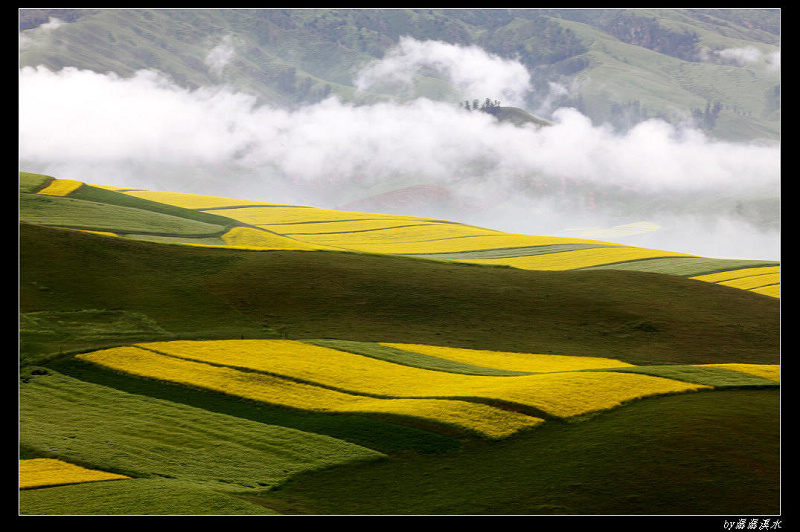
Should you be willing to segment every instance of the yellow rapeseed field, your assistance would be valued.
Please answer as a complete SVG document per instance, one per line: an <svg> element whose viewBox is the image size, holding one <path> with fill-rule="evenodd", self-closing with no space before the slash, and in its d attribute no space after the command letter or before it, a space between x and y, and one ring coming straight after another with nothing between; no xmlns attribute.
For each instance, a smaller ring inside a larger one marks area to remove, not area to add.
<svg viewBox="0 0 800 532"><path fill-rule="evenodd" d="M98 481L128 479L129 477L123 475L85 468L56 459L43 458L19 460L19 485L21 489L51 486Z"/></svg>
<svg viewBox="0 0 800 532"><path fill-rule="evenodd" d="M512 233L424 217L337 210L194 194L93 185L137 197L175 206L215 213L252 226L248 228L236 228L223 236L226 247L251 250L292 249L339 250L375 253L404 254L464 253L497 249L525 248L538 246L580 244L598 245L602 247L543 253L531 252L522 256L487 258L464 256L444 259L470 263L502 265L531 270L569 270L652 258L673 257L695 257L688 254L627 246L596 238L653 230L658 227L648 222L628 224L600 232L595 228L575 230L576 237L538 236ZM725 285L780 298L780 266L769 266L740 269L691 277L695 279ZM68 195L83 183L70 180L55 180L39 194ZM272 236L257 232L256 227L273 232ZM280 241L277 235L288 236L293 242Z"/></svg>
<svg viewBox="0 0 800 532"><path fill-rule="evenodd" d="M262 230L256 228L246 227L235 227L222 235L222 239L226 243L226 247L234 247L240 249L262 249L285 250L308 250L331 249L321 246L317 246Z"/></svg>
<svg viewBox="0 0 800 532"><path fill-rule="evenodd" d="M769 266L765 267L744 268L738 269L691 277L693 279L717 283L715 282L727 281L750 276L766 274L774 274L780 272L780 266Z"/></svg>
<svg viewBox="0 0 800 532"><path fill-rule="evenodd" d="M168 381L263 402L301 409L325 412L354 413L379 413L411 416L460 426L494 438L505 437L522 429L542 423L543 419L503 410L483 404L457 400L418 398L386 398L352 394L270 375L172 357L135 347L122 347L81 354L78 358L131 374Z"/></svg>
<svg viewBox="0 0 800 532"><path fill-rule="evenodd" d="M714 367L721 368L750 374L778 382L780 382L780 365L744 364L746 363L721 363L719 364L703 364L697 366Z"/></svg>
<svg viewBox="0 0 800 532"><path fill-rule="evenodd" d="M614 245L606 242L560 237L525 235L496 232L492 233L480 232L475 232L453 237L425 239L424 235L417 235L418 241L410 241L406 242L389 240L381 242L366 242L350 243L362 251L377 253L418 254L464 252L498 249L530 247L552 245L581 244Z"/></svg>
<svg viewBox="0 0 800 532"><path fill-rule="evenodd" d="M411 225L415 226L439 224L434 222L400 219L384 219L365 218L361 219L351 219L289 224L259 224L260 227L283 234L289 235L308 236L327 235L333 233L354 233L346 235L350 238L361 236L360 233L378 231L385 229L392 229Z"/></svg>
<svg viewBox="0 0 800 532"><path fill-rule="evenodd" d="M341 391L389 398L460 399L473 398L506 401L536 408L558 417L568 417L617 406L626 401L657 394L690 391L708 387L639 374L593 371L589 372L575 371L519 376L481 376L454 374L409 367L350 353L290 340L224 340L220 341L179 341L138 344L143 348L178 357L184 357L186 361L175 359L168 366L165 360L145 355L143 349L107 350L78 356L125 371L133 371L130 366L134 359L145 357L153 359L134 372L148 371L152 377L181 382L188 378L187 363L191 360L227 367L216 367L214 389L231 389L241 376L223 373L223 369L233 373L233 368L245 368L333 388ZM282 393L271 390L266 396L250 397L271 402L282 401ZM269 378L262 374L249 373L246 382L260 382ZM304 395L300 387L289 386L290 393Z"/></svg>
<svg viewBox="0 0 800 532"><path fill-rule="evenodd" d="M80 181L65 179L54 179L50 184L38 192L37 194L55 196L66 196L76 190L84 184Z"/></svg>
<svg viewBox="0 0 800 532"><path fill-rule="evenodd" d="M587 369L603 369L633 366L621 361L605 358L523 353L468 349L417 344L391 343L380 343L383 345L472 365L505 370L542 373L566 371L577 371Z"/></svg>
<svg viewBox="0 0 800 532"><path fill-rule="evenodd" d="M222 215L246 223L259 226L277 224L286 225L322 222L331 222L347 220L367 220L426 221L426 219L409 216L393 215L387 215L349 211L332 210L298 205L284 205L263 203L245 207L246 202L238 202L243 206L239 208L204 209L210 212Z"/></svg>
<svg viewBox="0 0 800 532"><path fill-rule="evenodd" d="M568 270L634 260L663 257L687 257L692 256L683 253L664 251L625 246L613 247L591 248L545 254L504 258L459 260L459 262L472 262L482 264L491 264L506 265L521 269L538 270Z"/></svg>
<svg viewBox="0 0 800 532"><path fill-rule="evenodd" d="M771 285L752 289L750 291L777 298L780 298L780 285Z"/></svg>
<svg viewBox="0 0 800 532"><path fill-rule="evenodd" d="M750 291L773 297L780 298L780 266L768 266L762 267L744 268L692 277L693 279L720 284Z"/></svg>
<svg viewBox="0 0 800 532"><path fill-rule="evenodd" d="M742 277L738 278L719 282L718 284L749 290L755 288L772 285L776 285L780 283L780 273L772 273L768 274L756 275Z"/></svg>
<svg viewBox="0 0 800 532"><path fill-rule="evenodd" d="M118 187L111 190L117 190L127 195L158 202L179 207L193 209L205 209L245 205L272 205L262 202L236 199L177 192L124 189Z"/></svg>

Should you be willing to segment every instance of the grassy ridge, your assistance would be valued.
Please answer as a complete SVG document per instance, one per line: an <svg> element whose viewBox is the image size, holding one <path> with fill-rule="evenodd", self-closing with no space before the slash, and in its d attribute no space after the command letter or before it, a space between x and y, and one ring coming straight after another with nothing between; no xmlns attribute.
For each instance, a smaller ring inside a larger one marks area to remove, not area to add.
<svg viewBox="0 0 800 532"><path fill-rule="evenodd" d="M671 276L614 270L549 272L483 267L378 255L326 252L257 252L158 245L24 224L20 226L21 240L20 309L23 313L115 309L142 314L173 337L235 338L242 337L337 338L358 341L419 343L538 353L602 356L636 362L707 363L718 362L779 363L779 300L736 289ZM82 339L30 340L23 334L22 357L97 346Z"/></svg>
<svg viewBox="0 0 800 532"><path fill-rule="evenodd" d="M779 466L780 442L779 391L769 390L738 390L690 394L643 400L576 424L547 423L533 432L490 445L476 440L457 452L433 456L405 456L363 466L346 466L296 477L279 489L262 495L263 503L286 514L443 514L702 515L772 515L780 513Z"/></svg>
<svg viewBox="0 0 800 532"><path fill-rule="evenodd" d="M281 426L343 440L384 453L397 453L411 450L423 453L436 453L457 449L461 444L454 436L422 429L408 424L398 424L378 417L349 414L332 415L304 410L291 409L265 403L241 400L227 395L198 390L172 384L162 380L143 379L72 358L47 365L57 372L79 380L104 386L129 393L194 407L213 412L264 424Z"/></svg>
<svg viewBox="0 0 800 532"><path fill-rule="evenodd" d="M274 204L182 193L87 185L80 182L21 172L20 181L22 220L33 223L85 230L149 241L253 250L338 250L388 254L540 270L614 269L680 275L739 288L774 297L780 297L779 262L710 258L585 239L514 234L437 219L333 210L291 205ZM745 277L752 268L775 268L771 277ZM717 276L725 271L732 274L727 279Z"/></svg>
<svg viewBox="0 0 800 532"><path fill-rule="evenodd" d="M208 486L234 484L233 488L243 489L278 484L299 471L354 460L376 460L383 454L341 440L273 425L254 422L185 405L129 394L55 373L33 378L20 387L21 420L20 445L32 449L45 449L74 463L138 478L169 477ZM107 448L113 441L113 449Z"/></svg>
<svg viewBox="0 0 800 532"><path fill-rule="evenodd" d="M63 196L27 197L20 227L20 336L22 413L21 458L48 457L137 477L117 484L107 482L24 491L20 499L22 513L438 513L662 513L744 511L773 514L778 503L779 397L772 373L749 374L747 364L780 364L780 300L716 283L775 276L760 263L700 282L679 275L606 269L540 271L350 251L242 250L227 245L204 247L155 243L54 227L83 218L87 210L120 234L135 224L175 223L162 237L184 243L202 225L267 232L225 215L236 209L199 210L84 185ZM602 357L637 365L611 369L717 387L712 391L645 399L574 422L550 421L491 446L468 433L406 417L347 413L334 415L281 407L124 374L82 362L71 355L110 346L181 339L237 339L242 338L316 338L313 343L388 362L472 378L516 379L520 369L460 351L461 359L422 349L421 344L497 351ZM33 195L50 181L34 176L21 183L21 197ZM324 216L318 209L274 206L272 210ZM330 459L308 461L300 456L330 448ZM456 225L428 220L447 235ZM24 218L38 212L45 225L29 223ZM152 487L156 495L144 501L139 490ZM345 463L384 456L363 465ZM323 217L316 226L333 226Z"/></svg>
<svg viewBox="0 0 800 532"><path fill-rule="evenodd" d="M197 515L203 514L220 515L268 515L277 513L265 507L211 488L172 479L152 478L148 479L135 479L123 482L95 482L19 492L20 514L25 515Z"/></svg>

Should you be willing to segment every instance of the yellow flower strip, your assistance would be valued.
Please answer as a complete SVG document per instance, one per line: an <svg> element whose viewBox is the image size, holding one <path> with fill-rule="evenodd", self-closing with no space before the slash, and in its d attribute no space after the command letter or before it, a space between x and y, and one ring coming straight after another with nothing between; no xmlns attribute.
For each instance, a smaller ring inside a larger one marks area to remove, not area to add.
<svg viewBox="0 0 800 532"><path fill-rule="evenodd" d="M516 268L534 270L567 270L649 258L682 256L689 257L690 255L680 253L625 246L618 247L592 248L554 253L517 257L490 259L458 259L459 262L486 264L508 265Z"/></svg>
<svg viewBox="0 0 800 532"><path fill-rule="evenodd" d="M127 195L158 202L174 206L192 209L204 209L226 207L240 205L271 205L264 202L194 194L163 191L137 190L125 190L123 193Z"/></svg>
<svg viewBox="0 0 800 532"><path fill-rule="evenodd" d="M291 236L296 235L303 237L311 235L317 235L333 233L345 233L352 232L354 237L360 236L358 233L405 227L411 225L418 227L422 224L441 225L437 222L430 222L418 220L390 219L343 219L328 221L288 224L258 224L258 226L275 232Z"/></svg>
<svg viewBox="0 0 800 532"><path fill-rule="evenodd" d="M67 196L84 184L80 181L64 179L55 179L47 186L37 193L41 195L60 196Z"/></svg>
<svg viewBox="0 0 800 532"><path fill-rule="evenodd" d="M732 270L703 275L691 277L693 279L716 283L718 282L731 280L749 276L765 274L778 273L780 272L780 266L769 266L765 267L744 268L736 270Z"/></svg>
<svg viewBox="0 0 800 532"><path fill-rule="evenodd" d="M768 274L749 276L720 282L717 284L743 289L747 289L758 288L764 286L778 284L780 283L780 273L771 273L773 274Z"/></svg>
<svg viewBox="0 0 800 532"><path fill-rule="evenodd" d="M126 479L131 478L123 475L85 468L56 459L38 458L38 459L19 460L19 486L22 489L99 481Z"/></svg>
<svg viewBox="0 0 800 532"><path fill-rule="evenodd" d="M78 358L131 374L158 379L219 392L258 401L294 408L324 412L347 413L379 413L411 416L460 426L495 438L504 437L518 431L542 423L543 419L503 410L482 404L458 400L402 398L380 398L355 395L308 384L301 383L274 376L167 356L135 347L120 347L79 355Z"/></svg>
<svg viewBox="0 0 800 532"><path fill-rule="evenodd" d="M714 367L736 371L753 375L775 381L780 383L780 365L745 364L743 363L723 363L719 364L702 364L697 366Z"/></svg>
<svg viewBox="0 0 800 532"><path fill-rule="evenodd" d="M92 187L99 188L107 190L116 191L123 191L131 189L131 187L120 186L114 185L92 184L91 185Z"/></svg>
<svg viewBox="0 0 800 532"><path fill-rule="evenodd" d="M551 245L572 244L589 244L610 245L606 242L560 237L540 236L513 234L496 232L492 234L480 233L463 235L452 237L426 239L423 237L416 241L393 241L389 240L382 242L352 242L351 245L362 251L377 253L414 254L462 252Z"/></svg>
<svg viewBox="0 0 800 532"><path fill-rule="evenodd" d="M310 250L331 249L323 246L317 246L258 229L247 227L236 227L222 235L222 239L227 246L242 249L262 249L285 250Z"/></svg>
<svg viewBox="0 0 800 532"><path fill-rule="evenodd" d="M291 224L300 223L326 222L342 220L396 220L400 222L415 221L429 221L429 219L409 216L391 215L333 210L294 205L295 206L261 203L256 206L237 208L209 208L205 210L253 225L261 225L279 224L287 226L287 231L291 229ZM237 203L245 205L246 201Z"/></svg>
<svg viewBox="0 0 800 532"><path fill-rule="evenodd" d="M750 291L773 297L780 298L780 285L773 285L757 288L751 289Z"/></svg>
<svg viewBox="0 0 800 532"><path fill-rule="evenodd" d="M330 246L345 247L362 251L371 251L370 246L377 244L389 244L381 250L386 253L397 253L398 249L394 245L395 243L427 241L468 236L498 234L494 230L476 228L454 224L431 223L421 222L413 222L407 225L371 231L329 234L304 235L303 239L307 241Z"/></svg>
<svg viewBox="0 0 800 532"><path fill-rule="evenodd" d="M410 367L293 340L224 340L220 341L180 341L139 344L146 348L169 354L207 362L256 369L336 388L360 393L396 397L478 398L500 400L530 406L560 417L567 417L616 406L626 401L651 395L693 390L707 387L633 373L571 372L502 377L453 374Z"/></svg>
<svg viewBox="0 0 800 532"><path fill-rule="evenodd" d="M545 372L577 371L587 369L600 369L624 367L631 367L631 364L608 358L505 352L415 344L393 343L380 343L383 345L467 364L504 370L547 373Z"/></svg>

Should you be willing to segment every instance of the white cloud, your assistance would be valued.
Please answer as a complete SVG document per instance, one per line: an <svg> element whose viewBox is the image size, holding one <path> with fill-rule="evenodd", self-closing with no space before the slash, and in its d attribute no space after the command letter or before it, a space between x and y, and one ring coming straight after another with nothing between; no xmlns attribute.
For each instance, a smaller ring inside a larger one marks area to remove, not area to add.
<svg viewBox="0 0 800 532"><path fill-rule="evenodd" d="M612 213L575 211L560 195L564 190L552 185L567 180L590 184L598 190L627 187L653 199L682 194L734 197L749 188L774 197L780 191L780 146L713 141L696 131L678 128L656 120L644 122L622 135L596 125L572 108L555 111L552 126L540 129L502 124L486 113L464 111L454 104L419 99L403 104L350 105L333 98L291 111L257 103L255 98L224 86L188 90L155 71L141 71L128 78L69 68L58 71L27 67L20 70L20 168L100 184L118 185L333 207L358 197L390 189L392 184L430 183L447 187L491 205L481 212L464 212L462 221L533 234L554 234L560 229L585 225L615 227L620 221L607 218ZM729 238L730 246L760 248L769 241L773 257L779 243L774 234L767 238L754 229L715 239L711 227L730 230L734 224L704 224L705 247L719 254L720 243ZM665 228L652 234L664 239L669 227L679 227L677 212L648 212L645 205L641 216ZM517 178L533 176L537 180L551 179L551 186L520 193ZM686 231L674 233L675 241L659 241L665 250L689 247Z"/></svg>
<svg viewBox="0 0 800 532"><path fill-rule="evenodd" d="M731 48L713 51L709 49L704 49L701 53L701 60L707 61L715 57L720 59L726 63L738 66L764 66L771 71L780 71L781 67L781 52L780 48L769 51L762 50L754 46L743 46L745 47Z"/></svg>
<svg viewBox="0 0 800 532"><path fill-rule="evenodd" d="M60 19L51 17L47 23L42 24L37 27L24 32L20 32L19 37L19 46L20 52L39 45L48 43L53 31L64 24Z"/></svg>
<svg viewBox="0 0 800 532"><path fill-rule="evenodd" d="M54 72L42 67L24 67L20 76L20 137L22 158L62 161L104 162L140 159L157 163L170 163L196 160L208 162L229 159L244 142L243 121L253 109L254 97L222 89L206 88L192 91L178 87L158 72L143 70L128 78L69 68Z"/></svg>
<svg viewBox="0 0 800 532"><path fill-rule="evenodd" d="M409 37L402 37L396 46L388 51L384 58L362 69L356 76L356 86L362 90L389 85L412 86L417 76L426 69L436 72L456 87L463 99L498 100L505 105L519 106L523 104L526 95L530 90L530 74L521 63L491 54L476 46L461 46L433 40L419 41Z"/></svg>
<svg viewBox="0 0 800 532"><path fill-rule="evenodd" d="M213 73L220 75L225 67L230 63L234 56L235 52L235 47L233 38L230 36L225 36L215 47L210 50L205 59L205 62Z"/></svg>

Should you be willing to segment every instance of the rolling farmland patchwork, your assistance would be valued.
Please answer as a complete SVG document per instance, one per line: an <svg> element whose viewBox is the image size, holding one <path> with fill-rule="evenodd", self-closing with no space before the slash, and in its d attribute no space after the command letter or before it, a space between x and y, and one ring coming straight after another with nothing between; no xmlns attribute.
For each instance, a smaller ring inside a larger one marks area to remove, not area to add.
<svg viewBox="0 0 800 532"><path fill-rule="evenodd" d="M136 231L134 219L114 231L107 223L95 222L95 227L81 227L124 236L199 245L222 245L238 249L265 250L285 249L330 250L388 254L538 270L556 270L608 269L640 271L677 275L747 290L774 297L780 297L779 263L759 260L716 259L579 238L538 236L514 234L437 219L331 210L311 207L265 203L190 194L87 185L87 188L108 190L118 194L184 210L227 218L230 223L225 229L204 225L199 221L190 227L185 219L170 232L165 231L157 235ZM70 197L79 187L72 180L60 185L61 180L56 179L45 182L37 195L52 190L64 191L59 195ZM77 227L64 221L33 218L38 223L48 223L61 227Z"/></svg>
<svg viewBox="0 0 800 532"><path fill-rule="evenodd" d="M21 172L20 177L20 514L399 514L704 513L740 511L767 514L778 512L780 361L779 341L780 263L712 258L580 238L515 234L438 219L348 211L92 184Z"/></svg>

